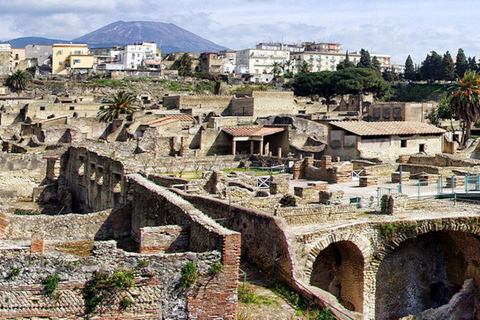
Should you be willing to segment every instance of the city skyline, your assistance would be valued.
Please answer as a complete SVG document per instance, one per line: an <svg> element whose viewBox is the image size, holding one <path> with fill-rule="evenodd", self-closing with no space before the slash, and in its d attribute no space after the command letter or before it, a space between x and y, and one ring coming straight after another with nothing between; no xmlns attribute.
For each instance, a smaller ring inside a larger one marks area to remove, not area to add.
<svg viewBox="0 0 480 320"><path fill-rule="evenodd" d="M258 42L275 42L298 43L303 41L334 42L342 44L342 51L356 51L364 48L373 53L392 55L392 63L403 64L410 53L416 65L420 63L431 50L441 54L448 50L454 58L459 48L463 48L467 56L480 56L480 36L469 29L476 19L475 2L462 0L454 3L444 1L407 1L391 3L376 0L364 1L345 0L340 3L335 2L302 0L294 2L271 0L233 0L229 2L181 0L176 2L144 0L129 1L125 0L97 1L90 0L65 2L57 0L20 0L0 3L0 40L4 41L19 37L34 36L71 40L118 20L131 21L152 21L172 23L218 44L233 49L253 48Z"/></svg>

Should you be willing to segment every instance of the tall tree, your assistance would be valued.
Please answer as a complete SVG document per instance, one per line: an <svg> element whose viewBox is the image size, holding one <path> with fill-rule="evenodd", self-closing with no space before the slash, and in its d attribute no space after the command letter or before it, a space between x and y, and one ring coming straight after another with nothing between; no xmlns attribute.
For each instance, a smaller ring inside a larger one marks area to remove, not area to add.
<svg viewBox="0 0 480 320"><path fill-rule="evenodd" d="M348 51L347 49L345 59L340 62L337 66L336 69L339 70L348 68L352 68L356 66L355 65L351 60L350 62L349 55Z"/></svg>
<svg viewBox="0 0 480 320"><path fill-rule="evenodd" d="M329 107L332 99L336 94L334 79L335 71L320 71L322 72L317 72L301 73L296 75L293 85L294 90L294 94L298 96L307 96L318 95L326 99L327 111L329 111Z"/></svg>
<svg viewBox="0 0 480 320"><path fill-rule="evenodd" d="M471 71L478 71L479 69L478 65L476 61L476 57L475 56L471 58L469 56L468 61L468 69Z"/></svg>
<svg viewBox="0 0 480 320"><path fill-rule="evenodd" d="M469 138L472 124L480 120L480 75L474 71L467 71L462 79L459 79L455 88L450 94L449 99L449 103L458 118L464 123L463 132L462 145L465 146Z"/></svg>
<svg viewBox="0 0 480 320"><path fill-rule="evenodd" d="M106 104L101 106L99 111L96 116L99 117L101 122L110 122L115 119L116 119L122 114L130 114L139 108L136 106L137 100L135 95L131 93L124 91L120 91L115 94L113 94L102 102Z"/></svg>
<svg viewBox="0 0 480 320"><path fill-rule="evenodd" d="M372 68L372 63L370 55L368 51L362 48L360 52L361 57L360 58L359 62L357 63L357 67L360 68Z"/></svg>
<svg viewBox="0 0 480 320"><path fill-rule="evenodd" d="M423 62L420 68L420 73L423 80L430 81L441 80L443 72L442 65L442 58L439 54L434 51L432 51L426 58Z"/></svg>
<svg viewBox="0 0 480 320"><path fill-rule="evenodd" d="M448 81L453 81L455 78L455 65L449 51L448 51L444 54L442 62L442 79Z"/></svg>
<svg viewBox="0 0 480 320"><path fill-rule="evenodd" d="M307 73L311 71L311 67L309 65L307 61L303 61L301 65L299 70L301 74L302 73Z"/></svg>
<svg viewBox="0 0 480 320"><path fill-rule="evenodd" d="M372 63L372 69L373 69L379 73L381 73L381 64L377 57L375 56L374 56L371 61Z"/></svg>
<svg viewBox="0 0 480 320"><path fill-rule="evenodd" d="M281 72L282 68L282 65L278 62L274 61L276 62L273 62L271 72L273 75L273 79L275 83L278 77Z"/></svg>
<svg viewBox="0 0 480 320"><path fill-rule="evenodd" d="M410 80L413 81L417 79L417 74L416 74L414 66L413 61L410 55L409 55L406 60L405 65L405 69L404 76L406 80Z"/></svg>
<svg viewBox="0 0 480 320"><path fill-rule="evenodd" d="M178 70L180 76L188 76L192 75L192 60L189 54L185 52L182 56L175 61L171 68L174 69Z"/></svg>
<svg viewBox="0 0 480 320"><path fill-rule="evenodd" d="M462 48L459 48L458 51L456 58L455 67L455 72L457 77L462 78L463 78L468 68L468 62L464 52Z"/></svg>

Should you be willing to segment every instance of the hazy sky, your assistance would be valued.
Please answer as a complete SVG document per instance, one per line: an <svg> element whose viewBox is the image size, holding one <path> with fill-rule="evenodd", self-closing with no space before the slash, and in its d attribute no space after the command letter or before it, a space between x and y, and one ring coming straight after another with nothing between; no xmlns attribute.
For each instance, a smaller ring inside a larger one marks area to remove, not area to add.
<svg viewBox="0 0 480 320"><path fill-rule="evenodd" d="M459 0L455 1L437 0L332 0L328 1L318 0L221 0L35 0L0 0L0 41L25 36L35 36L71 40L118 20L170 22L221 45L234 49L252 48L257 42L280 41L298 43L302 41L333 42L341 43L343 50L355 51L364 48L371 52L391 55L394 62L402 64L410 53L415 63L420 63L430 51L434 50L441 54L449 50L454 57L459 47L463 48L467 56L480 56L480 33L477 29L480 11L477 1Z"/></svg>

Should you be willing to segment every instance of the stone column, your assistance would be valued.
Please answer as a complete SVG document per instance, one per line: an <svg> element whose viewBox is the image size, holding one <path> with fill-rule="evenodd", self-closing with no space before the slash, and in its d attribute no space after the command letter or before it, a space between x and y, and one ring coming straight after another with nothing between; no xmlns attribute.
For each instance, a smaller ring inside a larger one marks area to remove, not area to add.
<svg viewBox="0 0 480 320"><path fill-rule="evenodd" d="M232 138L232 155L235 155L236 153L236 142L234 138Z"/></svg>

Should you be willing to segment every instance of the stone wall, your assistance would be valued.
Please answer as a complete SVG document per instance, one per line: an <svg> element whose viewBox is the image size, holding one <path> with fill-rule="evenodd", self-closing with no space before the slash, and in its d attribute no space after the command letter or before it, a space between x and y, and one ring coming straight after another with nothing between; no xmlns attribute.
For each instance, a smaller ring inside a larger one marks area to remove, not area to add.
<svg viewBox="0 0 480 320"><path fill-rule="evenodd" d="M177 195L139 175L135 174L128 177L133 189L132 208L132 237L139 243L141 236L141 228L163 226L175 224L180 225L189 232L188 250L196 252L219 250L221 254L221 261L224 267L222 274L218 277L218 281L214 281L208 284L209 289L202 289L196 297L189 299L188 305L195 311L190 311L190 318L201 318L214 317L228 319L235 319L237 307L238 266L240 261L241 235L220 225Z"/></svg>
<svg viewBox="0 0 480 320"><path fill-rule="evenodd" d="M8 199L13 200L31 198L33 188L42 183L45 177L47 162L41 155L28 153L24 154L2 153L0 156L0 171L2 172L0 176L0 199Z"/></svg>
<svg viewBox="0 0 480 320"><path fill-rule="evenodd" d="M289 246L287 242L286 225L282 218L269 216L258 211L233 204L229 205L228 201L224 201L201 196L190 195L176 190L182 197L207 214L213 219L221 219L218 221L228 228L240 232L242 237L242 256L249 261L255 264L267 272L271 272L276 265L280 267L288 272L292 270L292 264L290 260Z"/></svg>
<svg viewBox="0 0 480 320"><path fill-rule="evenodd" d="M125 202L127 194L125 176L123 164L119 161L112 158L89 150L83 147L70 147L66 153L62 156L61 163L61 172L60 176L64 176L66 186L71 192L72 196L71 205L73 212L80 213L86 213L104 210L115 206ZM70 205L66 202L66 206Z"/></svg>
<svg viewBox="0 0 480 320"><path fill-rule="evenodd" d="M203 95L184 95L180 96L165 96L163 102L164 106L168 109L172 109L183 110L191 109L193 117L199 116L201 120L205 117L212 112L217 115L226 115L227 110L231 100L233 96L225 96Z"/></svg>
<svg viewBox="0 0 480 320"><path fill-rule="evenodd" d="M275 215L282 217L286 220L289 225L303 225L339 221L353 218L360 213L359 212L356 204L347 204L343 205L307 205L300 207L278 208L275 209Z"/></svg>
<svg viewBox="0 0 480 320"><path fill-rule="evenodd" d="M68 256L29 254L31 253L6 250L0 250L1 265L0 266L0 318L29 318L33 317L44 318L62 318L77 319L88 316L92 319L147 319L170 318L175 319L219 317L226 319L235 319L229 312L236 301L215 299L207 295L217 291L220 297L219 285L223 282L227 271L217 276L212 275L210 269L213 264L219 261L221 255L217 250L201 253L152 254L127 253L116 249L114 241L96 243L93 255L83 258ZM106 299L101 302L91 315L85 315L85 301L81 290L94 272L111 273L121 269L134 271L135 286L115 294L111 290ZM195 263L200 277L194 290L187 290L180 288L181 268L191 261ZM52 296L46 295L42 283L47 275L59 274L60 280L59 285ZM129 299L133 304L124 310L119 306L122 298ZM198 304L199 299L207 299L211 307L207 310ZM209 310L225 308L225 313L209 313ZM13 268L19 268L19 275L12 276Z"/></svg>

